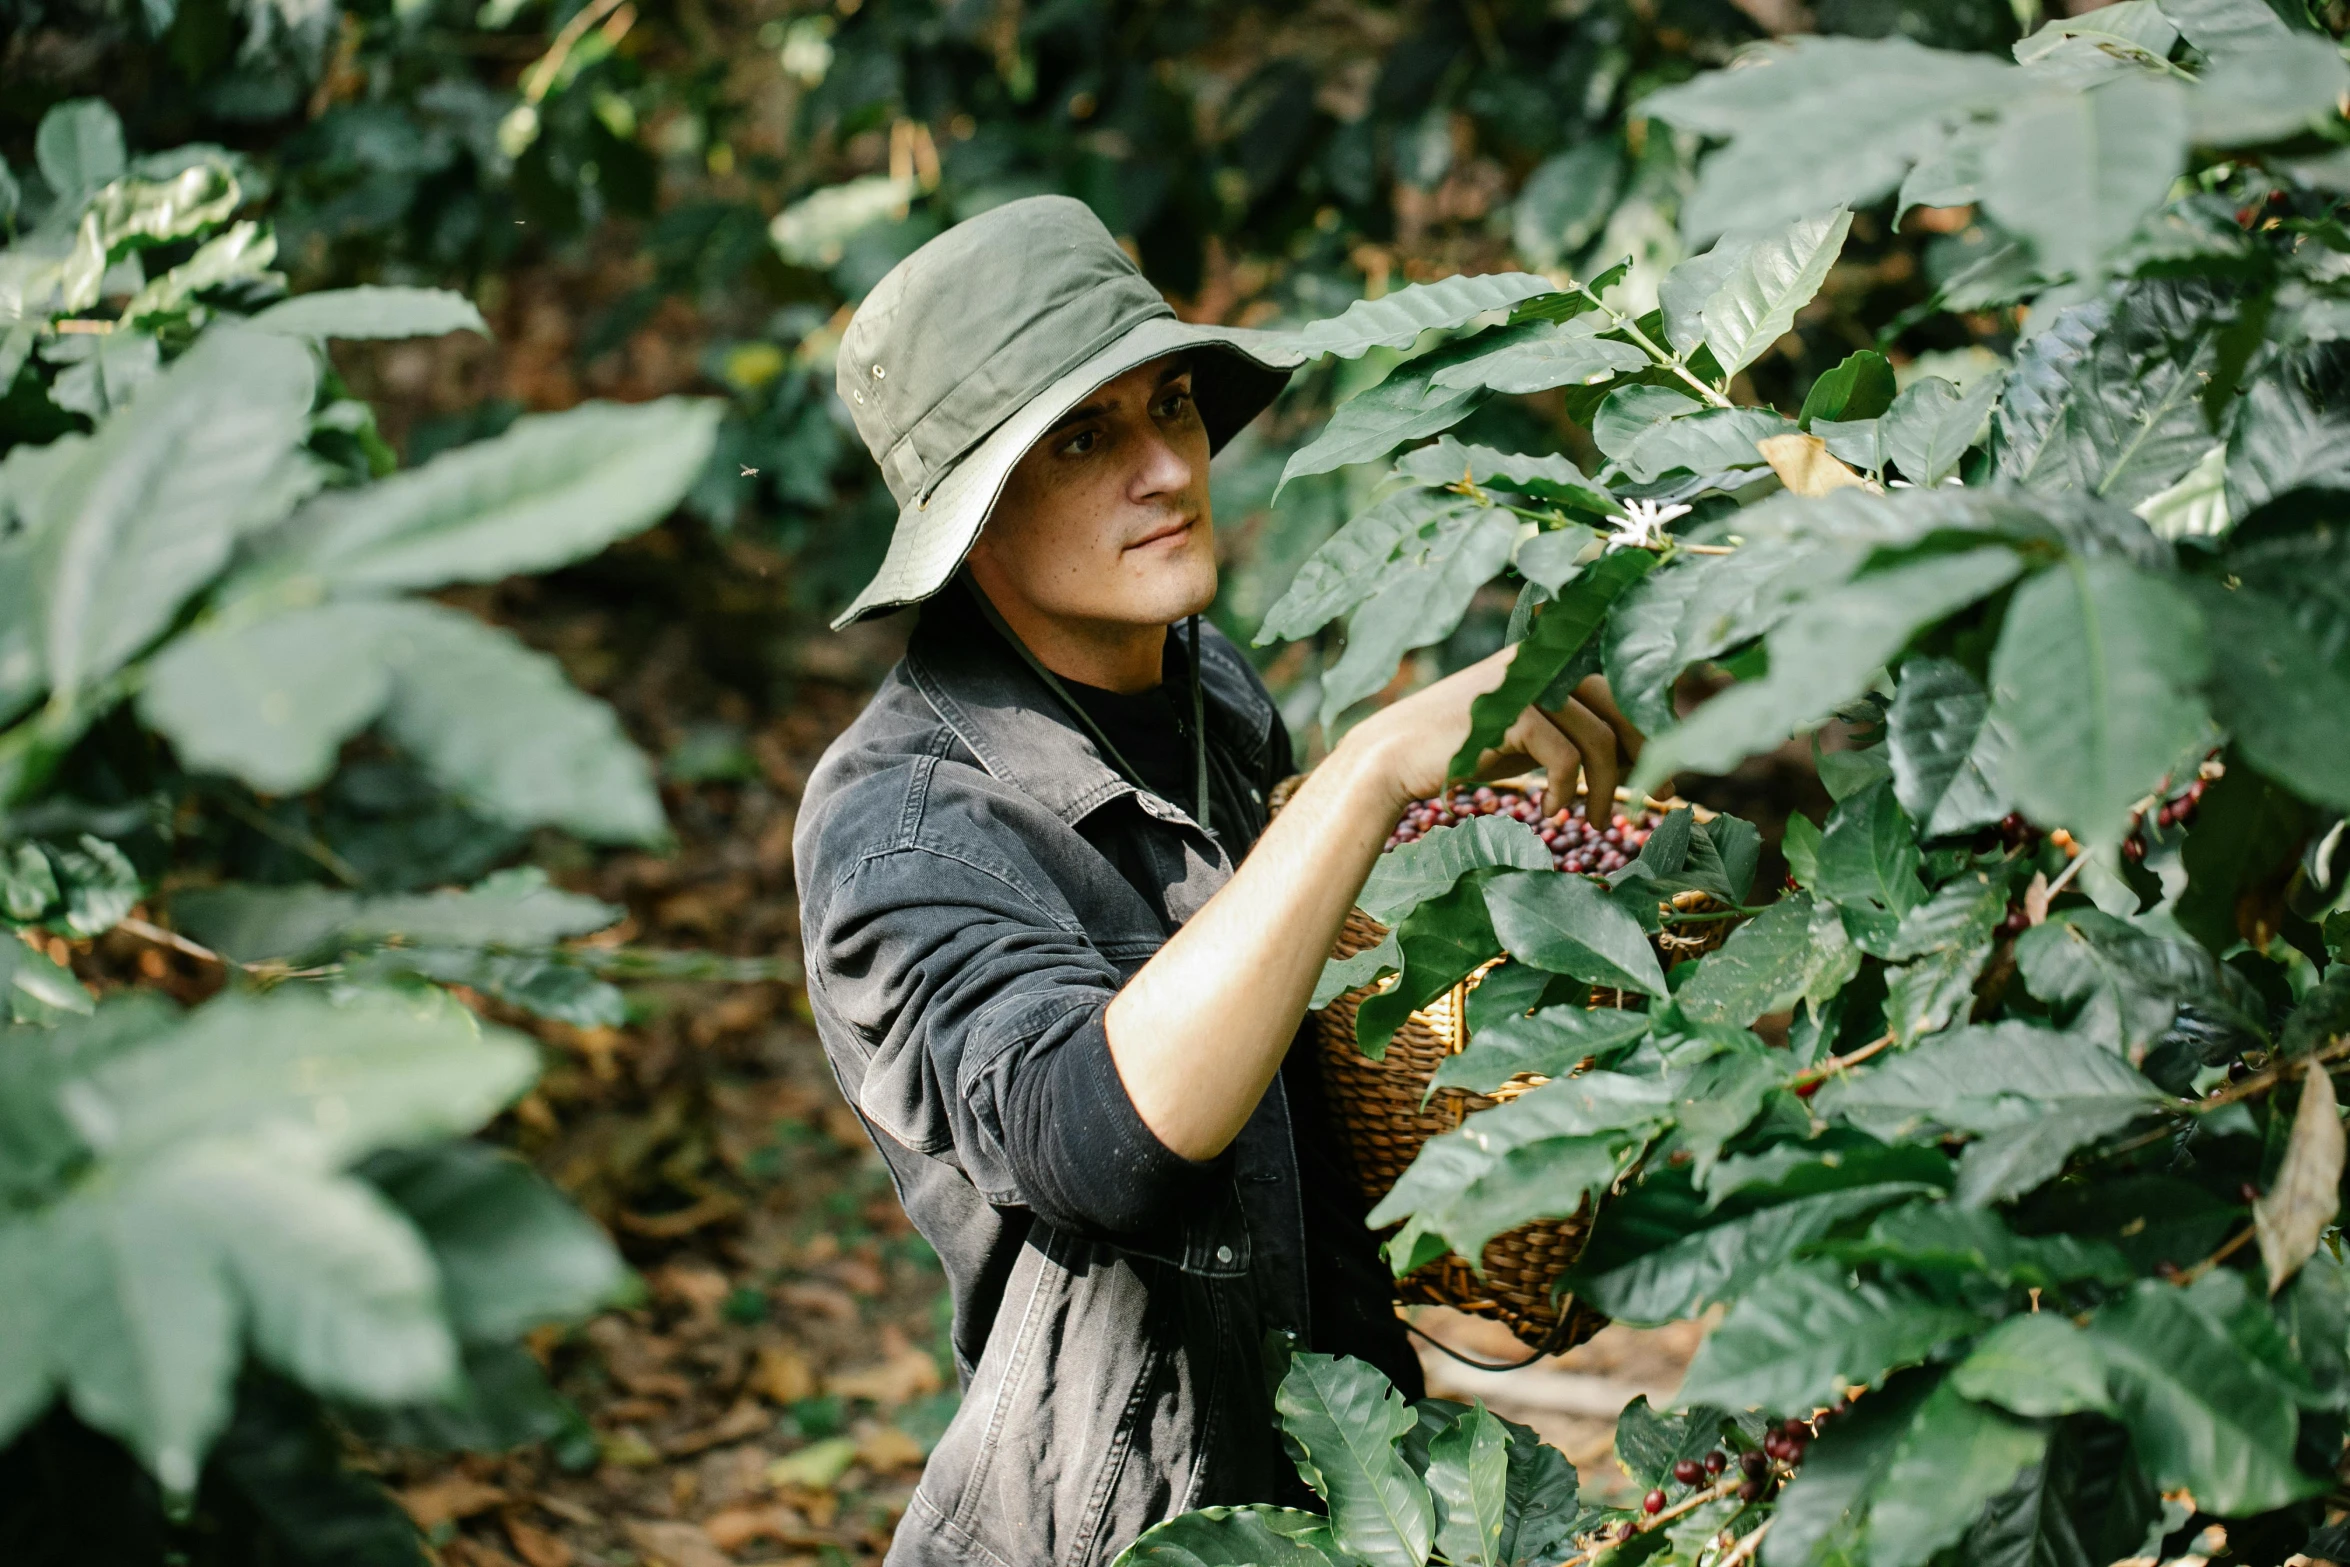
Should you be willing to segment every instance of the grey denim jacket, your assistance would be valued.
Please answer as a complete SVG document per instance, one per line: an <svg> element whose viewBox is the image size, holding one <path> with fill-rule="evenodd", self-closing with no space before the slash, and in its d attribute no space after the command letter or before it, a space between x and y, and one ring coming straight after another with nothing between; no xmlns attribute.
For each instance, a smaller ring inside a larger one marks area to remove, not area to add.
<svg viewBox="0 0 2350 1567"><path fill-rule="evenodd" d="M1119 986L1232 874L1225 843L1251 844L1291 753L1270 698L1238 649L1203 627L1200 658L1217 794L1252 814L1209 835L1179 806L1139 789L1111 768L1030 671L972 615L934 600L902 661L812 774L794 839L809 1000L831 1067L883 1153L909 1215L940 1256L953 1297L952 1339L965 1398L929 1462L888 1558L893 1566L1081 1567L1107 1561L1150 1524L1199 1505L1303 1498L1277 1437L1261 1363L1264 1334L1286 1329L1313 1347L1368 1357L1416 1394L1418 1379L1357 1206L1336 1223L1318 1209L1310 1238L1298 1159L1329 1154L1308 1072L1284 1070L1232 1148L1207 1165L1183 1160L1156 1142L1131 1108L1108 1057L1101 1015ZM1311 1309L1308 1277L1347 1278L1348 1310Z"/></svg>

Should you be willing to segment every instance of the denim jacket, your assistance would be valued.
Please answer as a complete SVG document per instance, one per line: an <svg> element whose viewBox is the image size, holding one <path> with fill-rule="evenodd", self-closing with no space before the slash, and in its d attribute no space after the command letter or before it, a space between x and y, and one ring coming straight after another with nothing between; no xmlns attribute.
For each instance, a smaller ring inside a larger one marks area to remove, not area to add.
<svg viewBox="0 0 2350 1567"><path fill-rule="evenodd" d="M1254 669L1226 639L1203 627L1200 651L1218 833L1118 774L1013 651L950 596L926 608L907 655L811 775L794 839L809 1001L830 1065L886 1160L909 1217L939 1254L953 1299L952 1339L964 1401L929 1461L888 1559L893 1566L1075 1567L1106 1562L1153 1522L1201 1505L1301 1498L1278 1438L1261 1364L1265 1333L1284 1329L1312 1348L1368 1358L1415 1395L1419 1380L1359 1208L1333 1160L1310 1059L1300 1045L1231 1148L1206 1164L1184 1160L1157 1142L1128 1101L1108 1052L1102 1014L1116 991L1223 883L1265 822L1265 796L1291 766L1288 738Z"/></svg>

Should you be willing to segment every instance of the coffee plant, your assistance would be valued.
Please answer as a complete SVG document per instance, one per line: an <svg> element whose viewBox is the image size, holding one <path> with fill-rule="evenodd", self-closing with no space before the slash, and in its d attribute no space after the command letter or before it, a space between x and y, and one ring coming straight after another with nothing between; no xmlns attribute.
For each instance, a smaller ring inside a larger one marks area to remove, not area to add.
<svg viewBox="0 0 2350 1567"><path fill-rule="evenodd" d="M573 1024L620 1022L619 977L691 967L691 957L563 945L614 924L622 911L555 888L532 867L491 871L541 830L642 843L666 832L649 770L608 708L571 687L554 661L428 594L566 564L661 518L702 468L718 415L704 402L579 406L397 473L367 406L345 394L324 342L480 329L459 295L368 287L287 298L237 156L203 145L131 157L112 111L87 99L55 108L39 128L39 197L0 262L0 602L0 1212L0 1553L12 1561L419 1562L416 1532L380 1487L340 1468L340 1436L482 1448L587 1433L550 1389L523 1336L611 1298L622 1273L606 1236L523 1163L468 1137L533 1083L538 1055L524 1035L482 1022L450 989Z"/></svg>
<svg viewBox="0 0 2350 1567"><path fill-rule="evenodd" d="M1413 1432L1465 1418L1366 1400L1346 1480L1322 1484L1327 1530L1255 1513L1187 1517L1166 1561L2000 1564L2096 1567L2123 1557L2344 1558L2350 1292L2338 1225L2346 1146L2332 1073L2350 1067L2350 537L2350 397L2345 397L2350 73L2332 36L2259 0L2128 0L2033 31L2006 61L1889 39L1798 38L1647 98L1652 122L1710 140L1682 221L1705 248L1635 299L1622 272L1465 276L1397 291L1291 334L1303 352L1392 363L1288 460L1286 479L1389 460L1374 500L1304 563L1262 636L1302 639L1345 617L1344 650L1321 680L1324 725L1391 685L1404 656L1446 640L1480 594L1514 592L1514 659L1455 759L1463 775L1519 711L1598 673L1648 736L1632 785L1652 792L1808 735L1834 808L1785 830L1786 887L1758 893L1759 834L1733 817L1666 816L1616 869L1564 872L1532 824L1503 811L1400 835L1365 893L1389 940L1331 970L1317 999L1375 984L1357 1025L1371 1055L1403 1016L1497 958L1444 1083L1525 1090L1433 1141L1373 1214L1399 1274L1532 1221L1587 1217L1589 1242L1558 1288L1634 1325L1720 1313L1670 1411L1626 1410L1618 1455L1649 1494L1518 1550L1428 1526L1483 1511L1415 1502ZM1836 267L1857 208L1959 209L1977 258L1939 283L1934 304L2020 328L2005 367L1958 384L1860 347L1787 408L1757 402L1754 375ZM1497 394L1559 398L1593 458L1505 451L1447 434ZM1664 968L1656 933L1725 917L1739 926L1718 951ZM1630 1008L1586 1006L1594 987L1630 994Z"/></svg>

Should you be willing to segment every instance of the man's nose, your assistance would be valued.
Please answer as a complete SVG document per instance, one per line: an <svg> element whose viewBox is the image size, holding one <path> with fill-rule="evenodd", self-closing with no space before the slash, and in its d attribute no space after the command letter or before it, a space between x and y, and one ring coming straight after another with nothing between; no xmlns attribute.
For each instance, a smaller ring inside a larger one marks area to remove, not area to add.
<svg viewBox="0 0 2350 1567"><path fill-rule="evenodd" d="M1195 477L1192 464L1154 424L1149 428L1143 448L1141 461L1133 476L1130 494L1137 501L1183 492L1190 487Z"/></svg>

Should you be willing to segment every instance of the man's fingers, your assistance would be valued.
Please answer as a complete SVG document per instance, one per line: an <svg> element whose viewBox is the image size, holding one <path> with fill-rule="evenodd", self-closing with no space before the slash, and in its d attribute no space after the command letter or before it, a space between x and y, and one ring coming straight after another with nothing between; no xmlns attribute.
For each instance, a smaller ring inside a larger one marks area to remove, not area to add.
<svg viewBox="0 0 2350 1567"><path fill-rule="evenodd" d="M1529 757L1546 771L1547 779L1543 808L1545 817L1572 806L1576 781L1583 759L1565 734L1540 710L1529 707L1520 716L1503 741L1503 750Z"/></svg>
<svg viewBox="0 0 2350 1567"><path fill-rule="evenodd" d="M1614 809L1614 792L1621 776L1615 733L1605 721L1577 701L1571 701L1549 716L1579 752L1589 782L1590 818L1595 825L1604 828Z"/></svg>
<svg viewBox="0 0 2350 1567"><path fill-rule="evenodd" d="M1579 682L1573 698L1602 719L1616 736L1620 756L1626 763L1638 763L1645 738L1613 702L1612 691L1604 675L1594 674Z"/></svg>

